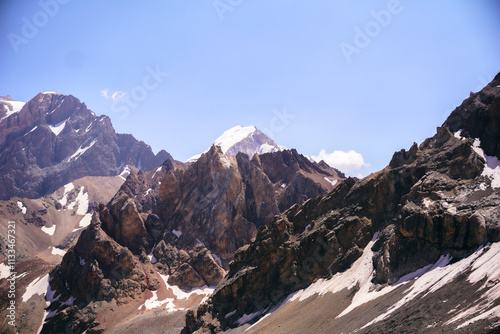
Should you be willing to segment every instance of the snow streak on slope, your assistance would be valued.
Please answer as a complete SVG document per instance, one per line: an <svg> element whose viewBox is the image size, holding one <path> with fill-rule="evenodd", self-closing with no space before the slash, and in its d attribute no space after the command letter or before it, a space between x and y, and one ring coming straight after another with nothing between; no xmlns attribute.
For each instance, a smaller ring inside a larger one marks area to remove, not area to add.
<svg viewBox="0 0 500 334"><path fill-rule="evenodd" d="M74 153L69 157L64 160L71 161L72 159L76 159L75 160L81 156L97 142L97 139L94 139L89 145L89 146L83 148L80 146L75 153Z"/></svg>
<svg viewBox="0 0 500 334"><path fill-rule="evenodd" d="M52 227L44 227L46 226L41 227L41 230L45 233L51 236L53 236L55 232L56 228L56 225L53 224Z"/></svg>
<svg viewBox="0 0 500 334"><path fill-rule="evenodd" d="M329 279L320 279L305 289L296 292L291 295L287 302L301 302L312 296L321 296L326 294L339 292L345 289L356 290L349 306L336 317L341 318L360 306L388 294L400 286L409 284L408 288L403 292L399 301L387 308L384 312L362 327L366 328L390 317L392 313L413 300L423 298L430 294L435 292L457 279L461 275L468 275L468 281L472 284L476 284L486 278L485 283L477 290L482 292L482 296L467 309L460 312L444 325L457 323L457 328L461 328L481 319L500 317L500 306L496 305L500 299L500 285L491 283L500 280L500 243L496 243L482 247L468 257L451 264L452 256L443 256L435 263L424 267L414 272L404 276L396 283L378 290L372 282L375 272L372 261L373 253L371 249L374 243L374 239L368 244L360 258L352 264L351 268L342 273L338 273Z"/></svg>

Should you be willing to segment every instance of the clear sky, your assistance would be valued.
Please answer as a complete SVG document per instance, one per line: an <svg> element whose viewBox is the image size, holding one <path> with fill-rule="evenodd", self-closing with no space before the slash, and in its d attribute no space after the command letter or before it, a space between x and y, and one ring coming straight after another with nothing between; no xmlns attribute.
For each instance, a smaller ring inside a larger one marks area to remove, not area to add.
<svg viewBox="0 0 500 334"><path fill-rule="evenodd" d="M28 101L39 92L55 90L76 96L96 113L110 116L117 132L129 133L151 145L155 151L165 149L180 161L203 151L224 131L236 125L256 125L280 144L308 155L321 155L352 175L366 175L387 165L394 152L431 136L454 107L493 78L500 70L500 5L496 0L390 1L277 0L273 1L237 0L101 1L52 0L27 1L8 0L0 2L0 95L10 95L19 101Z"/></svg>

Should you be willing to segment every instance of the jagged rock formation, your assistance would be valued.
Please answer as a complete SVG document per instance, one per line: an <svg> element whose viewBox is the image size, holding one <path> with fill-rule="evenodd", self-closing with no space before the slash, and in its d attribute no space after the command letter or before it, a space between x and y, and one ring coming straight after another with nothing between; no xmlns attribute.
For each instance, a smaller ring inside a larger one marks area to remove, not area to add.
<svg viewBox="0 0 500 334"><path fill-rule="evenodd" d="M170 231L175 230L189 234L192 238L200 240L227 263L237 249L255 238L258 227L269 223L276 214L293 204L304 202L306 199L324 194L333 188L332 180L340 180L343 175L331 168L310 162L294 150L289 150L256 156L250 161L247 155L241 153L233 157L225 156L219 147L214 146L204 154L185 171L175 170L168 173L161 185L160 191L158 216L167 223L166 229Z"/></svg>
<svg viewBox="0 0 500 334"><path fill-rule="evenodd" d="M0 190L0 199L9 199L14 196L37 198L53 192L61 186L84 176L107 176L118 175L122 166L129 164L148 170L161 165L166 160L173 160L166 151L161 151L155 156L149 146L130 135L115 133L110 120L107 116L97 116L75 97L54 92L39 94L27 103L14 102L6 98L0 99L0 134L0 182L3 186Z"/></svg>
<svg viewBox="0 0 500 334"><path fill-rule="evenodd" d="M293 150L257 155L251 161L245 153L232 157L224 155L219 147L214 146L194 163L189 164L167 161L160 167L149 171L132 171L118 192L107 205L98 206L91 225L82 234L76 245L70 249L59 266L51 272L51 286L57 296L62 296L49 307L57 314L46 323L44 328L47 332L64 324L83 330L94 328L100 322L90 310L110 300L125 304L145 298L144 294L157 289L153 273L160 275L166 284L178 286L186 291L216 286L223 278L236 249L255 238L258 226L267 225L287 202L300 203L309 198L319 196L334 188L335 183L343 177L341 173L323 164L313 163Z"/></svg>
<svg viewBox="0 0 500 334"><path fill-rule="evenodd" d="M41 333L57 333L61 330L66 329L69 322L72 331L81 332L95 326L96 313L90 312L97 302L115 300L118 305L129 302L146 289L157 290L159 286L159 281L154 275L154 271L151 265L136 258L128 248L121 245L103 231L100 216L96 213L93 217L91 224L81 235L75 247L71 248L64 257L62 263L52 271L50 284L54 300L50 306L50 310L64 309L48 320ZM83 314L87 317L75 317L76 312Z"/></svg>
<svg viewBox="0 0 500 334"><path fill-rule="evenodd" d="M498 146L500 109L500 73L483 91L473 95L455 110L434 137L428 139L420 145L414 144L409 151L404 150L395 153L388 167L359 181L350 178L342 182L326 196L309 200L301 206L295 205L274 219L270 225L260 227L255 241L237 251L228 273L219 285L207 304L201 306L196 313L188 312L185 333L200 332L214 332L241 325L248 321L255 320L280 303L293 292L307 287L320 278L329 278L348 269L366 252L373 252L367 263L373 266L373 276L369 276L368 283L378 290L392 286L402 278L448 258L458 260L471 255L483 244L500 241L500 167ZM432 333L441 331L436 325L448 326L455 316L460 316L460 302L434 316L435 323L423 330ZM466 318L482 311L491 317L486 325L494 324L497 315L495 307L500 301L494 292L484 308L462 309L462 316ZM390 318L370 319L374 322L384 320L381 331L396 332L401 330ZM337 301L351 300L360 287L354 283L355 290ZM498 277L492 277L486 287L495 288ZM420 332L417 327L404 326L410 332ZM379 332L364 326L362 332ZM362 324L347 331L361 330ZM367 248L375 237L375 244ZM467 299L467 303L474 303L474 299ZM421 325L416 320L412 326Z"/></svg>

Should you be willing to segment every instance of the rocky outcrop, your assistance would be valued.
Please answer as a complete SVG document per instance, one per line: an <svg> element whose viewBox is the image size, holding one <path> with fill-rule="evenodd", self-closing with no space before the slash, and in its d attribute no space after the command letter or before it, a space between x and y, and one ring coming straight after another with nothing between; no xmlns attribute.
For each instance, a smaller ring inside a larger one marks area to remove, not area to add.
<svg viewBox="0 0 500 334"><path fill-rule="evenodd" d="M139 170L137 173L131 172L122 186L120 190L133 199L138 211L142 213L151 213L155 211L157 207L160 187L161 183L168 171L178 168L183 168L182 163L167 160L157 168L152 169L148 171Z"/></svg>
<svg viewBox="0 0 500 334"><path fill-rule="evenodd" d="M492 82L480 91L476 93L472 93L468 99L464 100L462 104L454 110L444 123L453 133L461 130L462 134L471 138L478 138L481 142L481 146L487 155L492 156L500 156L500 113L497 112L500 108L500 99L498 95L498 91L500 82L500 72Z"/></svg>
<svg viewBox="0 0 500 334"><path fill-rule="evenodd" d="M481 92L473 95L454 111L443 127L438 128L436 135L419 145L414 144L409 151L404 150L395 153L388 167L361 180L346 179L325 197L307 200L302 206L295 205L274 219L270 225L260 227L255 241L237 251L228 273L218 286L208 304L202 305L197 312L188 314L184 334L198 331L214 332L237 326L244 315L252 314L254 319L280 303L293 292L306 287L319 278L328 278L349 268L362 254L364 249L377 233L378 237L372 249L374 272L373 282L381 286L393 284L400 278L425 266L435 263L443 256L451 256L455 259L464 258L486 243L500 241L500 189L494 167L500 165L498 153L492 156L484 155L481 149L484 144L485 152L494 153L500 131L492 130L489 117L497 118L500 113L500 76ZM466 120L475 120L492 131L481 136L480 145L472 129L467 129ZM454 124L451 132L448 124Z"/></svg>
<svg viewBox="0 0 500 334"><path fill-rule="evenodd" d="M40 93L22 107L19 112L13 113L0 120L0 182L3 186L0 190L0 199L8 199L14 196L37 198L52 192L65 184L85 176L109 176L118 175L123 167L128 164L148 170L161 165L164 161L173 159L167 152L162 151L155 155L149 146L129 135L116 134L108 116L97 116L75 97L56 93Z"/></svg>
<svg viewBox="0 0 500 334"><path fill-rule="evenodd" d="M129 198L124 192L119 191L109 203L109 209L103 206L99 208L100 219L104 223L103 228L109 235L121 245L128 248L135 254L150 253L153 243L153 239L147 231L142 214L139 213L133 199Z"/></svg>
<svg viewBox="0 0 500 334"><path fill-rule="evenodd" d="M62 261L50 274L50 287L53 300L49 307L49 311L58 311L55 316L49 319L44 326L42 333L58 333L57 329L71 327L81 333L93 325L97 315L90 310L101 302L114 300L118 305L130 302L138 297L145 289L154 290L158 289L159 283L150 264L146 261L140 261L128 248L121 245L111 238L104 230L98 213L95 213L88 228L83 231L76 245L67 252Z"/></svg>
<svg viewBox="0 0 500 334"><path fill-rule="evenodd" d="M254 156L252 160L242 153L234 157L225 156L219 147L213 146L187 169L170 171L162 182L160 189L158 216L167 223L167 231L177 230L203 242L208 248L224 259L231 259L236 249L249 243L256 235L259 226L268 224L277 213L289 204L301 203L309 198L323 194L332 189L333 185L324 178L340 179L336 171L330 168L323 168L309 161L294 150Z"/></svg>

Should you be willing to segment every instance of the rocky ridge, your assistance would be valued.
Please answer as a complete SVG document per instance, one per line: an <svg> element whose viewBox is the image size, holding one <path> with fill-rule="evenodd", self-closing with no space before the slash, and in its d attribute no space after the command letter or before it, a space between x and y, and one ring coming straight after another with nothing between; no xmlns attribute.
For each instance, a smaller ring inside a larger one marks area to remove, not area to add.
<svg viewBox="0 0 500 334"><path fill-rule="evenodd" d="M187 312L185 333L217 332L240 326L249 321L254 322L271 309L275 309L294 292L306 288L319 279L329 279L348 270L364 254L368 244L373 254L369 262L374 268L369 280L376 290L395 285L401 278L450 258L456 261L468 257L485 244L500 241L499 209L500 201L500 167L498 146L500 107L500 73L487 87L463 102L437 131L436 135L419 145L415 144L409 149L395 153L389 165L383 170L358 181L350 178L342 182L326 196L309 200L302 205L295 205L275 218L271 224L260 226L255 241L237 251L225 277L207 303L199 307L197 312ZM484 308L476 307L476 311L490 314L491 318L485 325L491 326L496 320L494 306L500 303L497 299ZM441 318L435 318L437 324L445 325L443 319L451 319L458 311L450 305ZM438 332L440 327L429 326L428 333ZM496 278L492 276L489 287L494 288ZM381 322L388 325L392 322L390 317ZM473 310L465 318L475 315ZM370 326L362 331L370 332ZM415 330L408 326L409 333ZM351 292L351 299L357 288ZM390 332L400 331L393 328Z"/></svg>

